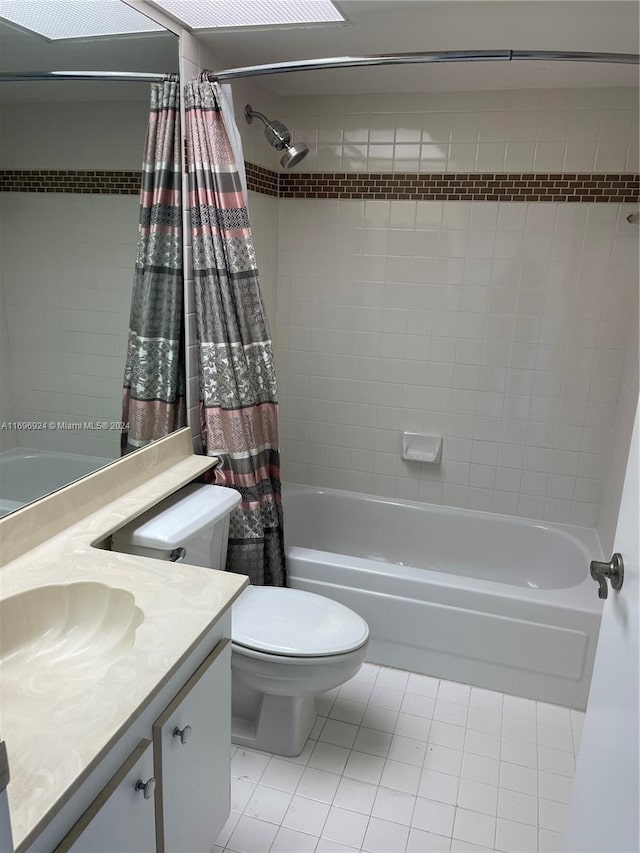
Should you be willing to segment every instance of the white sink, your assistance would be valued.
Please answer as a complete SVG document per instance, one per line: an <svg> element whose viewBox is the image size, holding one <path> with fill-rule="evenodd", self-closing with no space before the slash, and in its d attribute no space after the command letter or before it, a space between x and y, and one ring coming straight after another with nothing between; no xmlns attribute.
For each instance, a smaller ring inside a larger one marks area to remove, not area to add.
<svg viewBox="0 0 640 853"><path fill-rule="evenodd" d="M79 582L66 585L52 585L35 588L0 601L0 687L5 713L10 716L11 711L39 705L57 705L93 687L104 675L112 664L128 652L133 646L136 630L143 620L143 612L136 606L134 597L130 592L95 582ZM29 703L20 701L28 697Z"/></svg>

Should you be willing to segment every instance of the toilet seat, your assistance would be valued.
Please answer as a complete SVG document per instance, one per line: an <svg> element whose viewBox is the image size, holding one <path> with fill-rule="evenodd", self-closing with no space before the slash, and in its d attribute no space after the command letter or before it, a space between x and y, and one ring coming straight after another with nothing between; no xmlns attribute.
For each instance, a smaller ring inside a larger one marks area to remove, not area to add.
<svg viewBox="0 0 640 853"><path fill-rule="evenodd" d="M232 606L232 641L238 652L257 658L264 656L282 657L293 659L327 658L346 654L360 648L367 643L369 635L368 625L358 614L346 607L326 597L303 591L286 588L262 587L249 587Z"/></svg>
<svg viewBox="0 0 640 853"><path fill-rule="evenodd" d="M308 666L329 666L343 662L351 656L357 656L363 647L352 650L325 656L297 656L276 654L271 652L264 652L243 646L232 641L232 650L234 655L240 655L245 658L255 661L290 666L294 668Z"/></svg>

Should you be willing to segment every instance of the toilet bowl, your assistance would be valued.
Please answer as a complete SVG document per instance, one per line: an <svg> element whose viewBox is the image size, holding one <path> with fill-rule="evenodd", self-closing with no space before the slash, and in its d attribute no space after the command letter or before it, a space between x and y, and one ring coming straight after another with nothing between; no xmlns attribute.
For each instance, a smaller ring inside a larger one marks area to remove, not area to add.
<svg viewBox="0 0 640 853"><path fill-rule="evenodd" d="M342 684L356 674L364 661L369 634L367 622L352 610L323 596L294 589L252 586L244 591L232 606L232 741L237 744L287 756L297 755L302 751L316 719L315 696ZM209 485L189 485L112 535L112 549L217 569L225 569L230 512L240 503L240 494L229 488Z"/></svg>
<svg viewBox="0 0 640 853"><path fill-rule="evenodd" d="M243 592L232 608L232 739L234 743L288 756L298 755L303 749L316 717L315 696L342 684L357 673L364 660L369 633L367 623L349 608L322 596L293 589L266 587L252 587Z"/></svg>

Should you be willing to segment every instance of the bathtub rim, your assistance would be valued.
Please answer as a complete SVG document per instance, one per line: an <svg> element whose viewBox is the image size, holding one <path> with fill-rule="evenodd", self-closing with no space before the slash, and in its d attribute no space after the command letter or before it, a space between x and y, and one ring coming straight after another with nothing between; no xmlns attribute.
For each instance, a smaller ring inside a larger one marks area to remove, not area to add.
<svg viewBox="0 0 640 853"><path fill-rule="evenodd" d="M106 467L117 460L106 457L56 450L49 450L17 446L0 451L0 517L4 517L55 493L80 480ZM101 463L88 471L75 475L70 481L61 485L47 486L47 491L26 500L15 500L15 492L11 492L11 487L16 483L15 471L5 471L3 479L2 470L3 462L14 467L21 462L43 459L44 464L51 457L67 459L81 464L96 461ZM1 489L6 489L4 494Z"/></svg>
<svg viewBox="0 0 640 853"><path fill-rule="evenodd" d="M105 457L82 453L77 453L73 451L51 450L39 448L19 447L21 446L0 450L0 461L4 459L10 460L15 458L20 459L28 459L45 456L68 457L73 457L74 459L89 460L99 459L104 461L106 465L118 460Z"/></svg>
<svg viewBox="0 0 640 853"><path fill-rule="evenodd" d="M284 545L287 559L302 559L317 564L324 563L335 568L348 567L375 575L387 576L430 584L442 590L449 588L462 589L492 598L514 600L558 608L584 611L602 614L603 603L597 596L597 589L589 574L589 560L602 559L602 549L596 529L483 511L367 494L285 482L283 486L283 498L285 502L297 493L345 496L373 503L432 510L440 514L469 515L490 521L500 519L514 526L534 526L544 530L551 530L569 540L580 550L585 562L585 574L581 583L566 587L536 588L508 584L412 566L401 566L388 561L380 561L295 545ZM286 540L286 509L285 505L285 544Z"/></svg>

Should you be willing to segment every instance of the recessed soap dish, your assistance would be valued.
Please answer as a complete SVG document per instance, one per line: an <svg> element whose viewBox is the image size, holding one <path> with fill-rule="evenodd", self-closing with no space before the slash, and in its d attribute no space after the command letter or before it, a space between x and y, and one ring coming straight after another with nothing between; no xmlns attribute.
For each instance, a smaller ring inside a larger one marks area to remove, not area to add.
<svg viewBox="0 0 640 853"><path fill-rule="evenodd" d="M403 450L402 455L404 459L411 461L416 461L426 463L437 464L441 462L442 446L442 436L416 432L403 432Z"/></svg>

